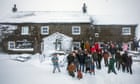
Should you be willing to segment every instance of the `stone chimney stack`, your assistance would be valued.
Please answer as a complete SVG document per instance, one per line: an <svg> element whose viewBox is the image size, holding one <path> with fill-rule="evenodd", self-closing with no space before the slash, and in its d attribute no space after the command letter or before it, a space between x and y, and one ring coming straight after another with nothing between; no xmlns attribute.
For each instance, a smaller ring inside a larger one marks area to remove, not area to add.
<svg viewBox="0 0 140 84"><path fill-rule="evenodd" d="M13 9L12 7L12 12L17 12L16 4L15 3Z"/></svg>
<svg viewBox="0 0 140 84"><path fill-rule="evenodd" d="M82 9L83 13L87 13L87 7L85 3L84 2Z"/></svg>

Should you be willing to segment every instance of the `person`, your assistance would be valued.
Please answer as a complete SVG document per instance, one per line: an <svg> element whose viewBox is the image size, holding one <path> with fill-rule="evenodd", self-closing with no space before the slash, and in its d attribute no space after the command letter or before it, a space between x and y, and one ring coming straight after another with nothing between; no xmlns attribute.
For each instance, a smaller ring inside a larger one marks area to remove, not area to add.
<svg viewBox="0 0 140 84"><path fill-rule="evenodd" d="M99 43L97 42L96 41L94 45L96 50L97 52L99 48Z"/></svg>
<svg viewBox="0 0 140 84"><path fill-rule="evenodd" d="M109 53L106 49L103 54L104 62L104 63L107 68L108 64L108 61Z"/></svg>
<svg viewBox="0 0 140 84"><path fill-rule="evenodd" d="M94 60L95 64L95 65L98 69L98 54L95 50L92 54L92 59Z"/></svg>
<svg viewBox="0 0 140 84"><path fill-rule="evenodd" d="M85 63L86 71L85 69L86 74L88 72L90 72L90 66L92 62L92 59L89 53L85 58Z"/></svg>
<svg viewBox="0 0 140 84"><path fill-rule="evenodd" d="M123 59L122 55L124 55L120 53L120 55L118 52L116 63L117 66L116 67L119 71L121 67L122 69L123 67L124 62L123 64ZM120 51L119 50L119 52L120 52Z"/></svg>
<svg viewBox="0 0 140 84"><path fill-rule="evenodd" d="M90 45L88 41L87 40L84 46L85 49L89 52L90 52Z"/></svg>
<svg viewBox="0 0 140 84"><path fill-rule="evenodd" d="M121 55L119 50L117 50L117 52L115 54L116 66L117 70L119 66L120 55Z"/></svg>
<svg viewBox="0 0 140 84"><path fill-rule="evenodd" d="M92 75L92 72L94 76L95 74L95 67L94 60L92 60L92 62L90 66L90 72Z"/></svg>
<svg viewBox="0 0 140 84"><path fill-rule="evenodd" d="M85 45L83 40L82 39L81 45L81 49L84 50L84 45Z"/></svg>
<svg viewBox="0 0 140 84"><path fill-rule="evenodd" d="M133 41L134 49L136 52L139 46L139 43L137 39L137 37L135 37Z"/></svg>
<svg viewBox="0 0 140 84"><path fill-rule="evenodd" d="M108 73L112 72L111 71L115 73L116 74L117 74L114 67L115 59L111 56L108 67Z"/></svg>
<svg viewBox="0 0 140 84"><path fill-rule="evenodd" d="M79 67L79 58L78 60L79 57L78 52L73 52L74 60L75 61L73 61L76 67L76 70L74 71L78 71Z"/></svg>
<svg viewBox="0 0 140 84"><path fill-rule="evenodd" d="M122 55L122 70L124 73L127 67L127 63L128 65L127 61L128 63L128 52L126 50Z"/></svg>
<svg viewBox="0 0 140 84"><path fill-rule="evenodd" d="M79 61L79 68L83 73L85 69L85 59L86 55L83 50L79 49L79 54L78 52L79 56L79 59L78 57Z"/></svg>
<svg viewBox="0 0 140 84"><path fill-rule="evenodd" d="M110 52L112 57L114 58L116 51L116 49L114 43L111 42L110 46L109 51Z"/></svg>
<svg viewBox="0 0 140 84"><path fill-rule="evenodd" d="M98 57L97 60L98 64L97 68L100 69L101 69L101 65L102 55L102 50L103 49L99 48L97 53Z"/></svg>
<svg viewBox="0 0 140 84"><path fill-rule="evenodd" d="M67 68L68 70L68 66L73 62L74 62L74 59L73 52L71 52L67 57L67 61L68 63Z"/></svg>
<svg viewBox="0 0 140 84"><path fill-rule="evenodd" d="M128 44L124 42L122 46L122 48L124 52L127 51L128 51Z"/></svg>
<svg viewBox="0 0 140 84"><path fill-rule="evenodd" d="M52 60L51 58L53 65L53 73L55 73L56 69L58 69L59 73L60 71L61 73L58 61L59 60L57 54L55 54L52 56Z"/></svg>
<svg viewBox="0 0 140 84"><path fill-rule="evenodd" d="M129 73L132 74L132 64L133 60L132 62L132 56L129 56L127 60L128 60L127 65L127 72L131 72Z"/></svg>
<svg viewBox="0 0 140 84"><path fill-rule="evenodd" d="M68 72L70 76L75 77L75 72L74 74L76 67L73 62L69 65L68 66Z"/></svg>

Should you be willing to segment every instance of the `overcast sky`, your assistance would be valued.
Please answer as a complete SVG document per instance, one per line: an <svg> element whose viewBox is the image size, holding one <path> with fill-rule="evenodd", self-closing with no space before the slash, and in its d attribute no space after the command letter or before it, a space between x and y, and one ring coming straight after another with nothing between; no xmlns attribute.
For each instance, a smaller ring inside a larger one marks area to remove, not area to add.
<svg viewBox="0 0 140 84"><path fill-rule="evenodd" d="M19 11L81 11L83 3L85 2L87 5L87 10L89 14L98 15L102 14L103 15L120 15L125 17L130 18L136 19L136 23L138 21L140 24L140 0L0 0L0 17L2 17L6 14L10 12L14 4L17 4L17 7Z"/></svg>
<svg viewBox="0 0 140 84"><path fill-rule="evenodd" d="M140 7L139 3L140 5L140 0L0 0L0 11L3 11L1 12L0 13L9 12L10 12L12 7L13 7L13 4L17 4L18 10L21 11L29 10L40 11L81 11L82 4L85 2L87 4L88 12L94 14L129 14L129 15L133 14L137 14L139 13L140 15Z"/></svg>

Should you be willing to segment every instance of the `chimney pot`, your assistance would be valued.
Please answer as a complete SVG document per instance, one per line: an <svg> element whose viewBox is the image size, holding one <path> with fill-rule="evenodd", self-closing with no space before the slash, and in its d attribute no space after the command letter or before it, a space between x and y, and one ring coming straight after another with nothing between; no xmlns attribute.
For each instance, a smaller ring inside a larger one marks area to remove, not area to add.
<svg viewBox="0 0 140 84"><path fill-rule="evenodd" d="M87 13L87 7L85 3L83 5L82 11L83 9L83 13Z"/></svg>
<svg viewBox="0 0 140 84"><path fill-rule="evenodd" d="M15 3L13 9L12 7L12 12L17 12L16 4Z"/></svg>

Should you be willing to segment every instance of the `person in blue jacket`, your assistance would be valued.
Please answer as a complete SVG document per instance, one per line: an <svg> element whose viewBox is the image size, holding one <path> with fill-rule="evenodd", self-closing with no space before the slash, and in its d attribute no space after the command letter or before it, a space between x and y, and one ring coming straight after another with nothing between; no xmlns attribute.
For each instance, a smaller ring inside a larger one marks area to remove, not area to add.
<svg viewBox="0 0 140 84"><path fill-rule="evenodd" d="M59 61L57 54L54 54L51 60L52 60L53 66L53 72L54 74L57 68L59 72L61 72L60 69L58 59Z"/></svg>

